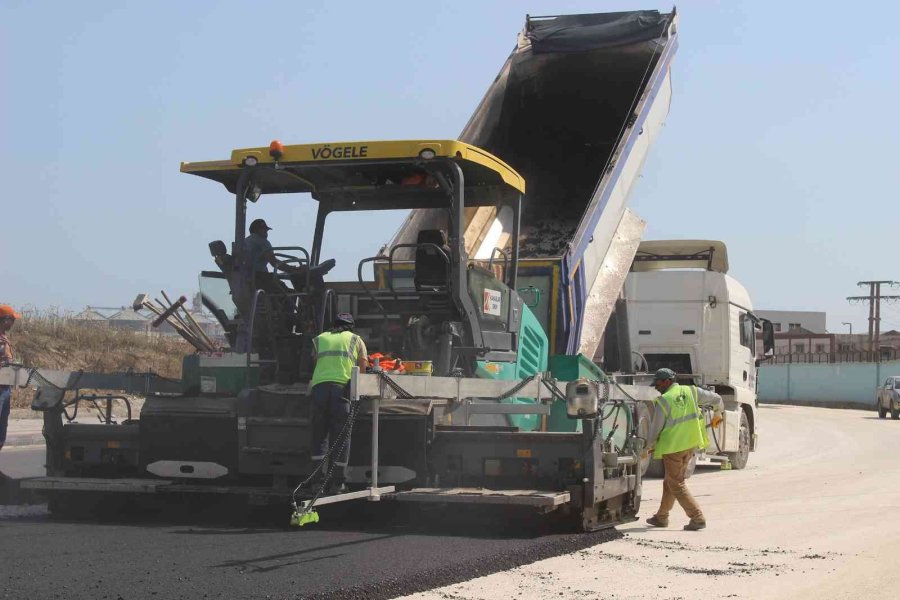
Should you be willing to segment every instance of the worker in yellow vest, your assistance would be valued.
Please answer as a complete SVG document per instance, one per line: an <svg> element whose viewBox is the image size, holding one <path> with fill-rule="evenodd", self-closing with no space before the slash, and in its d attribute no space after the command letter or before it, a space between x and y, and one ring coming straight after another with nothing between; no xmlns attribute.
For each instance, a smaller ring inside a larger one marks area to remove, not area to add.
<svg viewBox="0 0 900 600"><path fill-rule="evenodd" d="M648 442L653 448L653 457L663 461L664 469L663 494L658 512L647 520L647 524L657 527L667 527L671 510L676 500L691 520L683 528L692 532L706 528L706 520L699 506L687 488L685 481L687 469L696 450L706 448L708 444L705 423L700 407L712 407L716 415L720 415L723 409L722 399L719 395L695 386L677 384L675 372L665 367L655 372L653 386L662 395L653 402L653 411Z"/></svg>
<svg viewBox="0 0 900 600"><path fill-rule="evenodd" d="M311 397L312 461L319 461L324 458L330 445L338 438L350 413L349 384L352 368L358 365L363 372L367 365L367 349L361 337L353 333L354 319L349 313L339 313L336 318L330 331L322 333L312 340L316 362L311 384ZM346 469L349 457L350 443L348 438L341 448L335 448L331 458L335 467L329 493L341 493L345 491Z"/></svg>

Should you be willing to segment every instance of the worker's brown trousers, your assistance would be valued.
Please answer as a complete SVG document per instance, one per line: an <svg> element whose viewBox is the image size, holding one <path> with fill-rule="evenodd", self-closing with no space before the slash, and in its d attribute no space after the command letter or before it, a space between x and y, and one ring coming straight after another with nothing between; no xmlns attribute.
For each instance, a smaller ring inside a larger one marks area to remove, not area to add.
<svg viewBox="0 0 900 600"><path fill-rule="evenodd" d="M662 458L665 472L663 484L663 493L659 509L656 514L656 519L666 523L676 500L684 510L692 522L706 522L699 506L687 488L685 481L685 476L691 459L694 453L693 449L664 455Z"/></svg>

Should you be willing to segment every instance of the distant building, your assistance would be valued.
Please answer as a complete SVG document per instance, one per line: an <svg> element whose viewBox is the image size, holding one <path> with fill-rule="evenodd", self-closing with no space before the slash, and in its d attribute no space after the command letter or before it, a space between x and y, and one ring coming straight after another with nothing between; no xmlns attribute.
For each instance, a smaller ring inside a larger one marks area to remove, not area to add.
<svg viewBox="0 0 900 600"><path fill-rule="evenodd" d="M116 329L158 334L169 336L178 336L178 332L167 322L163 322L159 327L153 327L152 323L158 316L147 309L135 312L132 308L124 307L109 307L87 306L84 310L69 317L71 320L91 325L106 326ZM214 318L203 312L199 301L195 298L190 315L200 328L212 339L218 341L224 341L225 337L224 331L220 323Z"/></svg>
<svg viewBox="0 0 900 600"><path fill-rule="evenodd" d="M835 334L814 332L803 328L795 328L790 332L778 332L776 329L774 355L779 356L785 355L830 354L837 350ZM757 336L757 354L761 356L763 352L762 335L758 331Z"/></svg>
<svg viewBox="0 0 900 600"><path fill-rule="evenodd" d="M869 344L868 333L844 334L837 334L837 351L840 353L864 353L870 351ZM882 360L892 360L900 356L900 331L895 330L881 331L879 338L879 349Z"/></svg>
<svg viewBox="0 0 900 600"><path fill-rule="evenodd" d="M754 310L754 314L772 322L776 333L805 333L826 334L826 313L813 311L792 311L770 310Z"/></svg>
<svg viewBox="0 0 900 600"><path fill-rule="evenodd" d="M87 322L97 324L106 324L108 319L107 316L90 307L86 307L84 310L72 316L70 320Z"/></svg>
<svg viewBox="0 0 900 600"><path fill-rule="evenodd" d="M107 318L107 322L110 327L116 329L144 332L149 331L151 322L149 317L130 308L124 308Z"/></svg>
<svg viewBox="0 0 900 600"><path fill-rule="evenodd" d="M869 346L868 334L847 334L817 333L801 328L792 331L775 333L774 363L797 363L814 362L818 363L847 362L870 362L879 357L881 361L896 360L900 357L900 331L892 330L880 333L878 355ZM757 355L762 356L763 350L761 333L757 333Z"/></svg>

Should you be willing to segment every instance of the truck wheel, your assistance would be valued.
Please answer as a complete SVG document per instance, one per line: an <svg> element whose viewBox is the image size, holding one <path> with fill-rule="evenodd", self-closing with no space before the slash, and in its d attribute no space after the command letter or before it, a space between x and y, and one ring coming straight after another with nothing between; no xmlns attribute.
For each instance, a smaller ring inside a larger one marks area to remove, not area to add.
<svg viewBox="0 0 900 600"><path fill-rule="evenodd" d="M887 415L887 411L883 406L880 400L879 399L877 409L879 418L884 419Z"/></svg>
<svg viewBox="0 0 900 600"><path fill-rule="evenodd" d="M891 407L891 419L896 420L900 419L900 406L897 406L892 400Z"/></svg>
<svg viewBox="0 0 900 600"><path fill-rule="evenodd" d="M726 454L734 469L741 469L745 468L749 458L750 446L750 433L749 422L746 413L742 412L740 425L738 451Z"/></svg>

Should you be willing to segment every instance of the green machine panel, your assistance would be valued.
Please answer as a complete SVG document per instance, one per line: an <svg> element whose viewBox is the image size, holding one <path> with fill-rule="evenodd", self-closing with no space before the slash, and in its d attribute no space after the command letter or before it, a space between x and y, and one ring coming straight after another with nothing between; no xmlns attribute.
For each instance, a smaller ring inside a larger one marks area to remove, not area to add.
<svg viewBox="0 0 900 600"><path fill-rule="evenodd" d="M247 386L247 355L242 353L200 353L185 356L182 365L182 376L185 393L192 394L224 394L235 395ZM249 387L255 387L259 381L259 369L255 365L250 367ZM251 360L258 360L257 355L251 355Z"/></svg>

